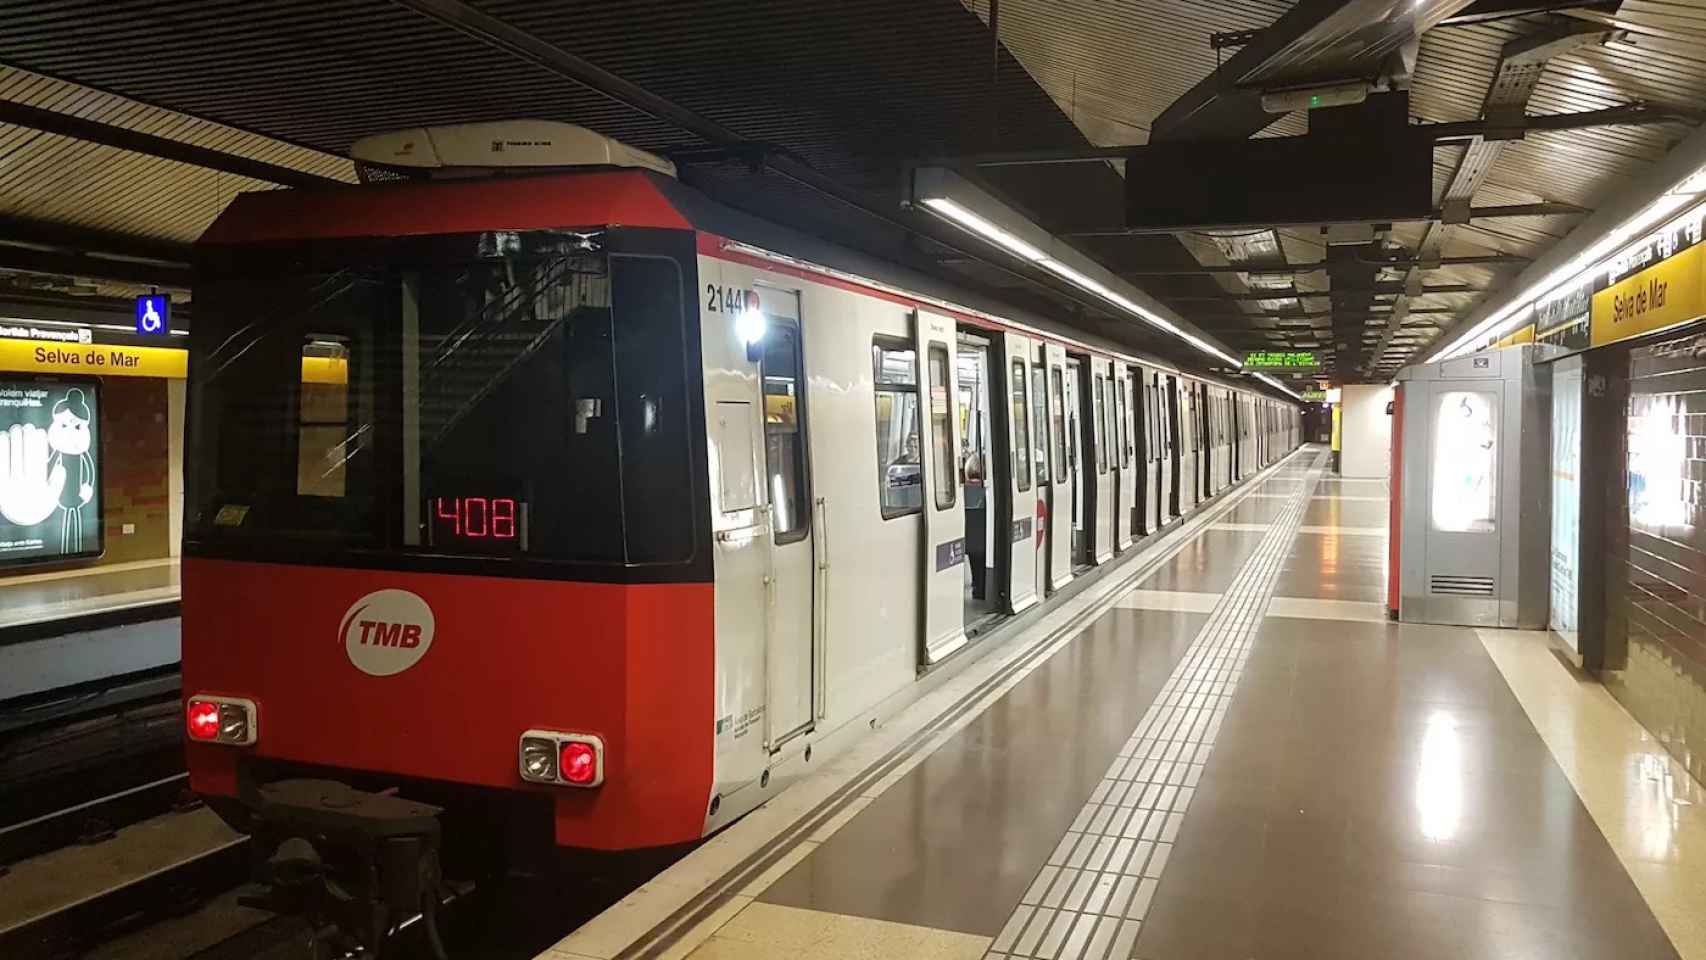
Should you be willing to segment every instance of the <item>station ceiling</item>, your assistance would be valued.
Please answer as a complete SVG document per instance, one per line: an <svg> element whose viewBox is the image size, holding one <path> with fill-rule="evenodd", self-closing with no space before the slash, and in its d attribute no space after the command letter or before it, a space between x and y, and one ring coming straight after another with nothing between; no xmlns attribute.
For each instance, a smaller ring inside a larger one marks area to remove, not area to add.
<svg viewBox="0 0 1706 960"><path fill-rule="evenodd" d="M1196 368L1200 358L903 204L906 169L917 162L951 162L1099 260L1235 349L1312 349L1326 356L1337 380L1387 377L1693 129L1706 93L1706 0L1627 0L1572 4L1526 0L902 0L557 3L534 0L150 0L0 1L0 294L95 299L185 283L183 250L236 191L356 179L345 152L357 137L402 127L527 117L568 121L676 159L685 180L736 206L990 291ZM1264 112L1261 91L1350 79L1405 93L1411 123L1466 125L1433 149L1435 207L1456 219L1335 226L1298 224L1152 233L1081 229L1086 214L1124 208L1123 163L1108 149L1179 140L1237 141L1306 133L1310 114ZM986 165L992 155L1105 156L1100 162ZM1566 116L1567 129L1539 129L1525 118ZM1502 121L1494 137L1475 133L1489 116Z"/></svg>

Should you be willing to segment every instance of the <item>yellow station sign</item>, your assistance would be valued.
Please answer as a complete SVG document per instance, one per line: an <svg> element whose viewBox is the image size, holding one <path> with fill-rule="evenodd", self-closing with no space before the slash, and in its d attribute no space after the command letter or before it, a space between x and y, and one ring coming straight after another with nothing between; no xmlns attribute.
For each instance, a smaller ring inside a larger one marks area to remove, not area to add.
<svg viewBox="0 0 1706 960"><path fill-rule="evenodd" d="M1591 309L1591 345L1596 347L1692 320L1706 313L1706 244L1700 244L1659 262L1593 294Z"/></svg>
<svg viewBox="0 0 1706 960"><path fill-rule="evenodd" d="M185 379L187 375L187 350L161 347L145 347L102 344L81 344L0 338L0 371L31 373L50 373Z"/></svg>

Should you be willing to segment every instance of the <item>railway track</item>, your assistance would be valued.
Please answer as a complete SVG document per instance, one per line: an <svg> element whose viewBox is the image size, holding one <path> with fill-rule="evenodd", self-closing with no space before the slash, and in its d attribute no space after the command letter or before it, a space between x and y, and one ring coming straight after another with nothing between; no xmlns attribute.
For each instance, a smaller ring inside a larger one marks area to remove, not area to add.
<svg viewBox="0 0 1706 960"><path fill-rule="evenodd" d="M77 956L89 948L161 919L190 911L209 898L239 886L248 877L248 839L243 836L34 917L0 931L0 957L56 958Z"/></svg>

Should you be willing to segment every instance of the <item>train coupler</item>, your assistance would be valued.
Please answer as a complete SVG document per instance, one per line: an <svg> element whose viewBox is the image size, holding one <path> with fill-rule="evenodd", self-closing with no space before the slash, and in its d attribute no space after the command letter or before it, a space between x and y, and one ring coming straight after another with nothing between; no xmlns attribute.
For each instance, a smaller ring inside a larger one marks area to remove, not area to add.
<svg viewBox="0 0 1706 960"><path fill-rule="evenodd" d="M244 796L258 850L267 857L258 870L267 894L248 902L277 912L303 915L310 922L316 955L336 956L345 951L376 957L399 927L419 921L434 955L445 956L436 926L437 907L447 898L439 860L441 808L385 794L358 790L333 780L296 779L271 782L253 788Z"/></svg>

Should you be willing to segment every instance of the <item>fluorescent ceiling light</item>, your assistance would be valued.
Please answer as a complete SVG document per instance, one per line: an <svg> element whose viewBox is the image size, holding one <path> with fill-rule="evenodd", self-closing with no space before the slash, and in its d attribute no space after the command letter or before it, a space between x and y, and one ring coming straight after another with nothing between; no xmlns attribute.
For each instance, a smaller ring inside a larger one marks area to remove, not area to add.
<svg viewBox="0 0 1706 960"><path fill-rule="evenodd" d="M1012 234L946 198L930 198L923 201L931 209L972 232L1022 258L1034 262L1045 260L1045 254L1037 248L1021 240Z"/></svg>
<svg viewBox="0 0 1706 960"><path fill-rule="evenodd" d="M1469 351L1486 340L1496 339L1518 325L1534 305L1582 279L1582 275L1598 268L1607 260L1623 252L1625 248L1698 198L1706 189L1706 167L1702 167L1630 218L1607 233L1587 249L1525 289L1516 297L1455 340L1437 356L1436 361L1446 360Z"/></svg>
<svg viewBox="0 0 1706 960"><path fill-rule="evenodd" d="M924 170L919 172L929 180L923 185L915 178L915 198L926 208L961 228L1010 253L1063 279L1082 290L1091 293L1135 317L1190 344L1207 355L1236 367L1240 366L1240 360L1196 334L1188 332L1175 322L1097 279L1054 257L949 197L922 195L946 189L965 189L980 197L981 191L947 171ZM1000 204L997 200L989 198L991 204Z"/></svg>
<svg viewBox="0 0 1706 960"><path fill-rule="evenodd" d="M1285 386L1281 382L1266 374L1256 373L1254 376L1295 399L1301 401L1301 396Z"/></svg>

